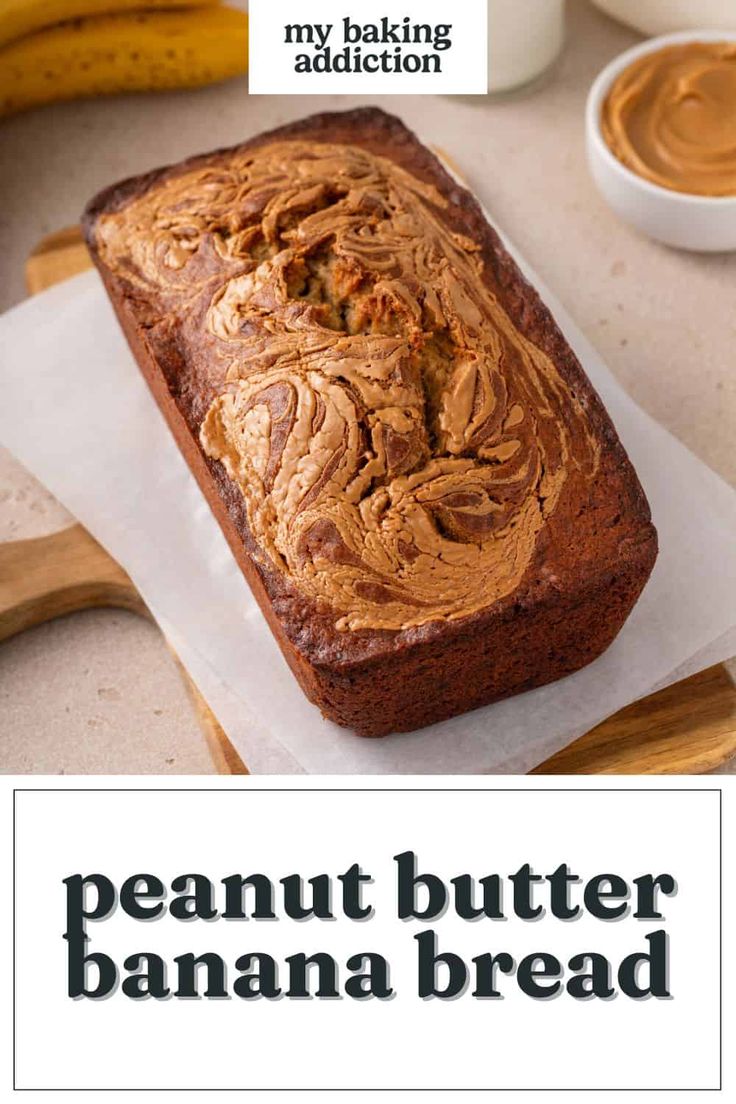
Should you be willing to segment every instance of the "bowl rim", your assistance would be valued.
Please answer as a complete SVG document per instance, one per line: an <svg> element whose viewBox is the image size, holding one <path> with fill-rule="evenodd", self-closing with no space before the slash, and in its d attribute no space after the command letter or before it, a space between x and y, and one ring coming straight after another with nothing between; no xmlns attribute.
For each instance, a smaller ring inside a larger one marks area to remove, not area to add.
<svg viewBox="0 0 736 1104"><path fill-rule="evenodd" d="M588 92L585 112L587 133L598 154L613 171L651 196L658 197L670 203L692 208L694 206L736 211L736 196L710 196L670 189L648 180L631 169L618 159L607 144L601 129L601 108L605 96L619 74L638 58L670 45L689 42L736 42L736 30L725 30L704 29L678 31L649 38L615 56L598 74Z"/></svg>

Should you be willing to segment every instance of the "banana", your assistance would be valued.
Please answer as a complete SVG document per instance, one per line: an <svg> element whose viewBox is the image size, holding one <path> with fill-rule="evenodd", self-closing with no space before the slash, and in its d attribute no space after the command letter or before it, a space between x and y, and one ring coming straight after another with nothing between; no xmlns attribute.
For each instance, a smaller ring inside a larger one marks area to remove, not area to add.
<svg viewBox="0 0 736 1104"><path fill-rule="evenodd" d="M0 117L55 101L113 93L194 87L224 80L247 71L248 16L245 12L218 5L209 7L119 14L82 19L25 36L0 50Z"/></svg>
<svg viewBox="0 0 736 1104"><path fill-rule="evenodd" d="M64 21L90 16L108 14L144 8L153 9L162 8L200 6L216 3L218 0L0 0L0 47L28 34Z"/></svg>

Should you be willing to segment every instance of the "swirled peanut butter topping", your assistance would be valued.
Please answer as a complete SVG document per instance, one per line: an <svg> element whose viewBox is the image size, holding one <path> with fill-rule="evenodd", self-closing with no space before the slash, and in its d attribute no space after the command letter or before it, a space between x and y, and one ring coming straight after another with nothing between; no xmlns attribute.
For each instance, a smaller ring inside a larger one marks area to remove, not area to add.
<svg viewBox="0 0 736 1104"><path fill-rule="evenodd" d="M599 460L584 410L547 356L522 336L483 279L478 243L450 230L443 195L389 161L358 148L285 140L232 154L229 160L163 179L98 223L98 246L107 264L129 281L138 302L154 289L159 315L146 323L154 341L157 327L174 336L179 357L198 371L211 395L199 432L204 452L221 463L244 497L249 527L265 561L334 618L338 630L410 628L434 620L463 618L512 592L530 565L542 531L572 473L587 480Z"/></svg>
<svg viewBox="0 0 736 1104"><path fill-rule="evenodd" d="M682 192L711 196L736 196L736 43L688 42L667 47L640 57L622 72L614 82L603 106L601 122L604 138L615 156L625 165L643 177L663 187Z"/></svg>

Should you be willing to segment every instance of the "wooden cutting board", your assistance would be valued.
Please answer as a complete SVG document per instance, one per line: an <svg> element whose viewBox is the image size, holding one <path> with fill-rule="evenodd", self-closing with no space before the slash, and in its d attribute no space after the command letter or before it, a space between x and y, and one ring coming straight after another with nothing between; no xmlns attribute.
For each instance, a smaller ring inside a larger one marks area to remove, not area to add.
<svg viewBox="0 0 736 1104"><path fill-rule="evenodd" d="M632 705L600 725L536 769L535 774L656 774L705 773L736 755L736 688L724 666L718 665ZM42 621L91 606L118 606L148 616L145 605L125 572L79 524L45 538L0 544L0 640ZM26 278L29 292L33 294L91 265L77 228L71 228L44 238L27 261ZM248 770L187 674L181 669L218 771L244 775Z"/></svg>

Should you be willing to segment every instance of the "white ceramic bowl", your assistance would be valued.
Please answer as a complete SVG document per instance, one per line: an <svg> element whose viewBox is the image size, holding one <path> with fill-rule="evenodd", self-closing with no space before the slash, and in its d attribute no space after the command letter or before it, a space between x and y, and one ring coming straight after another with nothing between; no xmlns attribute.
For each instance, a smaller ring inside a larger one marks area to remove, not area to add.
<svg viewBox="0 0 736 1104"><path fill-rule="evenodd" d="M736 250L736 197L711 197L677 192L657 185L639 176L620 162L609 149L602 134L600 122L602 105L613 82L620 73L639 57L671 44L694 41L736 41L735 31L710 31L684 31L653 38L621 54L603 69L591 87L586 106L586 142L589 167L597 186L608 203L619 216L640 231L668 245L688 250L709 252Z"/></svg>

